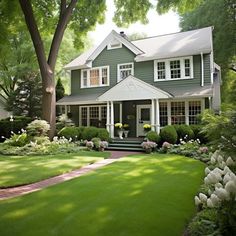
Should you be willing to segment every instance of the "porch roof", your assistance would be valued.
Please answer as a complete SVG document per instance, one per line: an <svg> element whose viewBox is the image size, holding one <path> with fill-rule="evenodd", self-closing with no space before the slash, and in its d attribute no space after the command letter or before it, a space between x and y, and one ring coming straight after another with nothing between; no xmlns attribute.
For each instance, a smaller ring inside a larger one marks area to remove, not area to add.
<svg viewBox="0 0 236 236"><path fill-rule="evenodd" d="M72 95L66 96L59 100L58 100L56 104L59 105L75 105L92 104L98 104L103 102L97 100L97 96L98 97L103 93L96 94L95 92L94 94L90 94L76 95Z"/></svg>
<svg viewBox="0 0 236 236"><path fill-rule="evenodd" d="M170 98L173 96L172 95L163 90L157 88L131 75L130 75L100 96L98 97L98 101L123 101L136 100L157 99L165 99Z"/></svg>

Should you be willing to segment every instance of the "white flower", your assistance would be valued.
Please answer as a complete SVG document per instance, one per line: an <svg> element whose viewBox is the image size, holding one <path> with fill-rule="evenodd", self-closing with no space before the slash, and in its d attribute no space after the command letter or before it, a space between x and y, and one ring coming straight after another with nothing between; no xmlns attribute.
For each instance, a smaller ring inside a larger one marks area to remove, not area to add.
<svg viewBox="0 0 236 236"><path fill-rule="evenodd" d="M224 185L225 184L229 181L231 180L230 174L228 173L224 176L223 181Z"/></svg>
<svg viewBox="0 0 236 236"><path fill-rule="evenodd" d="M205 174L208 175L211 171L207 166L205 169Z"/></svg>
<svg viewBox="0 0 236 236"><path fill-rule="evenodd" d="M198 139L195 140L200 144L200 140Z"/></svg>
<svg viewBox="0 0 236 236"><path fill-rule="evenodd" d="M211 198L207 199L207 206L210 208L214 208L214 205L211 199L209 199Z"/></svg>
<svg viewBox="0 0 236 236"><path fill-rule="evenodd" d="M195 205L197 206L201 204L202 204L202 203L198 196L195 196L194 201L195 199Z"/></svg>
<svg viewBox="0 0 236 236"><path fill-rule="evenodd" d="M207 200L207 196L205 194L201 193L200 192L199 197L201 201L202 202L206 202Z"/></svg>
<svg viewBox="0 0 236 236"><path fill-rule="evenodd" d="M225 188L228 193L232 193L236 195L236 183L233 181L231 180L226 183Z"/></svg>
<svg viewBox="0 0 236 236"><path fill-rule="evenodd" d="M214 169L213 172L218 174L221 175L223 174L223 171L217 167L217 168Z"/></svg>
<svg viewBox="0 0 236 236"><path fill-rule="evenodd" d="M207 175L208 181L210 184L216 184L217 183L222 179L220 175L213 173L215 172L211 172Z"/></svg>
<svg viewBox="0 0 236 236"><path fill-rule="evenodd" d="M218 155L217 159L218 163L222 163L224 160L222 156L220 155Z"/></svg>
<svg viewBox="0 0 236 236"><path fill-rule="evenodd" d="M223 185L222 184L218 182L218 183L215 184L215 188L223 188Z"/></svg>
<svg viewBox="0 0 236 236"><path fill-rule="evenodd" d="M223 172L224 175L229 172L231 172L231 171L228 166L225 166Z"/></svg>
<svg viewBox="0 0 236 236"><path fill-rule="evenodd" d="M223 168L227 165L226 164L223 160L219 165L220 168L225 169Z"/></svg>
<svg viewBox="0 0 236 236"><path fill-rule="evenodd" d="M215 193L219 199L220 198L222 200L228 200L229 198L229 193L223 188L216 188Z"/></svg>
<svg viewBox="0 0 236 236"><path fill-rule="evenodd" d="M214 155L212 155L210 160L211 164L215 165L214 164L216 163L216 159L215 159Z"/></svg>
<svg viewBox="0 0 236 236"><path fill-rule="evenodd" d="M206 185L210 185L211 183L211 181L207 178L209 177L205 177L204 180L204 182Z"/></svg>
<svg viewBox="0 0 236 236"><path fill-rule="evenodd" d="M234 166L235 163L234 162L232 158L230 157L228 157L226 161L227 166Z"/></svg>
<svg viewBox="0 0 236 236"><path fill-rule="evenodd" d="M214 194L211 194L210 198L214 206L217 206L220 202L220 200L217 195L213 193Z"/></svg>

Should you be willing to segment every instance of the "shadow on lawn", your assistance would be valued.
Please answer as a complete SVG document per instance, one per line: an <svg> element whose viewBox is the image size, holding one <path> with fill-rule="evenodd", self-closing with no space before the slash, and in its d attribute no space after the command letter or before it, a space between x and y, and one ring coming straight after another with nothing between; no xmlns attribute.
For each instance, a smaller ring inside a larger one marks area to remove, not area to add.
<svg viewBox="0 0 236 236"><path fill-rule="evenodd" d="M144 156L144 158L124 158L113 164L100 169L74 180L22 197L14 199L8 201L0 202L0 235L12 234L16 232L27 232L28 226L35 227L34 235L43 235L41 234L53 235L57 234L64 235L76 235L75 231L82 235L173 235L181 235L185 224L194 211L193 198L202 180L204 164L182 157L165 157L157 158ZM13 223L14 226L7 231L5 226Z"/></svg>

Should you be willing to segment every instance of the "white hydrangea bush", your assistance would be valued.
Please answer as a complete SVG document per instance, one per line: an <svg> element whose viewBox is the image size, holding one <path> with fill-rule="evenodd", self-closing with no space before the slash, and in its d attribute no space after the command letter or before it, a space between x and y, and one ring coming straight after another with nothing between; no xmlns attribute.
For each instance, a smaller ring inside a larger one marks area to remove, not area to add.
<svg viewBox="0 0 236 236"><path fill-rule="evenodd" d="M210 161L211 165L214 165L214 169L211 170L208 166L205 169L205 173L206 177L204 179L204 183L209 187L208 194L199 193L199 195L194 198L196 206L201 206L211 208L215 208L220 206L223 201L227 201L231 200L236 201L236 176L230 168L235 167L236 163L231 157L224 157L219 150L212 154Z"/></svg>

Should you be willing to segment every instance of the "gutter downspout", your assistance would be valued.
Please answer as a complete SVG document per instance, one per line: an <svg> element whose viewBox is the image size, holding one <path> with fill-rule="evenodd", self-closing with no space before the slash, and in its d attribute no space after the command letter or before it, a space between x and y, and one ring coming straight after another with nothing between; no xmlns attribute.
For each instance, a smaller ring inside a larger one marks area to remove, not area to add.
<svg viewBox="0 0 236 236"><path fill-rule="evenodd" d="M201 85L203 88L204 84L204 63L203 58L203 54L201 51Z"/></svg>

